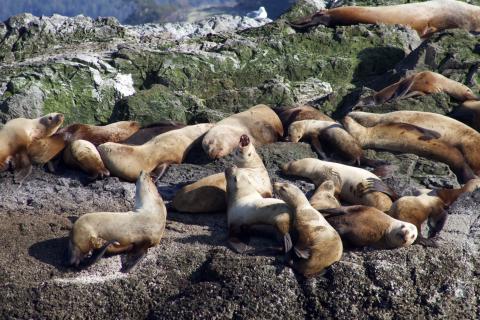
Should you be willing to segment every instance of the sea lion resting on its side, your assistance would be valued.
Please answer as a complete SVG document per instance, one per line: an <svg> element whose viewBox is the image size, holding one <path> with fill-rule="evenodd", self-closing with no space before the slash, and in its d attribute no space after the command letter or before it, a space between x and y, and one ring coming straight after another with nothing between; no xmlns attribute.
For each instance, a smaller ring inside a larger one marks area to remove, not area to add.
<svg viewBox="0 0 480 320"><path fill-rule="evenodd" d="M122 266L122 272L128 272L145 256L149 248L159 244L165 229L167 211L155 185L148 174L142 172L136 182L135 210L127 212L101 212L89 213L82 216L75 222L71 231L68 252L68 264L77 267L88 254L94 250L100 250L93 258L92 264L103 256L104 252L113 253L120 253L127 252L127 260Z"/></svg>
<svg viewBox="0 0 480 320"><path fill-rule="evenodd" d="M102 178L110 175L109 171L106 169L99 153L95 146L91 142L84 140L80 139L72 142L68 145L64 151L63 155L63 159L66 164L71 167L75 168L79 168L88 174L90 179L95 179L98 177Z"/></svg>
<svg viewBox="0 0 480 320"><path fill-rule="evenodd" d="M194 213L205 212L219 212L227 210L226 195L226 185L225 174L222 172L201 179L194 183L185 186L177 192L173 200L173 206L177 211ZM240 171L244 171L252 186L264 197L272 197L272 187L268 173L261 159L247 135L242 135L233 156L234 162Z"/></svg>
<svg viewBox="0 0 480 320"><path fill-rule="evenodd" d="M335 121L334 120L319 110L311 106L305 105L294 107L274 107L273 109L280 119L282 123L284 129L289 128L292 123L296 121L307 120Z"/></svg>

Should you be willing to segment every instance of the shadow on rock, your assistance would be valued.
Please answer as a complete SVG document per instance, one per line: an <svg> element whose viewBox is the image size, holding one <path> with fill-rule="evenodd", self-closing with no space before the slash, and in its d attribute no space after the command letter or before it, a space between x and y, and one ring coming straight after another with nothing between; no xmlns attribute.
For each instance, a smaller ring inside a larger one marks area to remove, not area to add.
<svg viewBox="0 0 480 320"><path fill-rule="evenodd" d="M29 255L42 262L53 266L57 269L61 271L69 271L65 264L65 259L68 246L69 237L62 237L38 242L32 245L28 250Z"/></svg>

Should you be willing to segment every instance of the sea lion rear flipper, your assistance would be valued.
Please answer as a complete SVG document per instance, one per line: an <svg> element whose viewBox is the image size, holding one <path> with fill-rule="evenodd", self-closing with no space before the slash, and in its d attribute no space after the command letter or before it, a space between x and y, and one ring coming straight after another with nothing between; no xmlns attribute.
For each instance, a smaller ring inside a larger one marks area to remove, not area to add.
<svg viewBox="0 0 480 320"><path fill-rule="evenodd" d="M385 99L385 101L387 101L405 98L407 94L411 88L414 82L415 77L411 76L406 78L399 83L393 95L389 98Z"/></svg>
<svg viewBox="0 0 480 320"><path fill-rule="evenodd" d="M359 184L360 192L364 194L371 192L375 192L375 191L384 193L389 196L392 200L396 200L399 198L395 191L394 191L381 180L373 178L367 178L365 183Z"/></svg>
<svg viewBox="0 0 480 320"><path fill-rule="evenodd" d="M152 171L152 175L154 178L154 183L155 183L162 177L169 165L170 164L164 163L163 163L159 165Z"/></svg>
<svg viewBox="0 0 480 320"><path fill-rule="evenodd" d="M446 222L448 215L446 211L442 210L437 219L434 221L430 219L428 221L429 230L428 234L428 238L432 238L436 236L443 228Z"/></svg>
<svg viewBox="0 0 480 320"><path fill-rule="evenodd" d="M145 244L137 244L139 245L134 245L134 246L126 255L122 262L122 267L120 271L124 273L127 273L133 269L146 255L148 250L148 246Z"/></svg>
<svg viewBox="0 0 480 320"><path fill-rule="evenodd" d="M304 259L309 259L310 255L310 250L307 248L304 249L300 249L295 246L294 249L293 247L295 253L297 256L298 257Z"/></svg>
<svg viewBox="0 0 480 320"><path fill-rule="evenodd" d="M311 140L311 143L313 147L322 160L328 160L328 158L324 152L322 148L321 144L318 138L317 137L313 137Z"/></svg>
<svg viewBox="0 0 480 320"><path fill-rule="evenodd" d="M291 237L289 233L286 233L284 236L284 247L285 253L289 253L287 252L291 251L293 244L292 246L292 241Z"/></svg>

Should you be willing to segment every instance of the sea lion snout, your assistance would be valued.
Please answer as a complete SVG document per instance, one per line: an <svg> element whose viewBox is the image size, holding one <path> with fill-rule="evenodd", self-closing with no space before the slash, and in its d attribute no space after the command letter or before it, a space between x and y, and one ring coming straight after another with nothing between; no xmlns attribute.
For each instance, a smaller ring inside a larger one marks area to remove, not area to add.
<svg viewBox="0 0 480 320"><path fill-rule="evenodd" d="M415 226L409 223L407 224L402 224L402 226L400 230L400 233L403 239L404 246L407 246L412 244L416 239L418 234L417 235L417 230Z"/></svg>

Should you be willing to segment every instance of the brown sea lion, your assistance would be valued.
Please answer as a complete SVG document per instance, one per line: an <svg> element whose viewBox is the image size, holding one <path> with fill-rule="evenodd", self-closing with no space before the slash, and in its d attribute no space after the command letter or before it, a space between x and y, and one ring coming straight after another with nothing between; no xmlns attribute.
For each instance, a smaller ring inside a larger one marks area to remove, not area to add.
<svg viewBox="0 0 480 320"><path fill-rule="evenodd" d="M63 128L58 131L60 133L70 133L70 141L82 139L90 142L96 146L108 142L119 142L127 139L128 138L140 129L139 123L135 121L121 121L113 123L104 126L100 126L76 123Z"/></svg>
<svg viewBox="0 0 480 320"><path fill-rule="evenodd" d="M88 174L90 179L95 179L98 177L102 178L110 175L109 171L105 168L104 164L96 147L90 142L85 140L80 139L71 142L65 149L63 153L63 159L66 164L71 167L80 169Z"/></svg>
<svg viewBox="0 0 480 320"><path fill-rule="evenodd" d="M398 24L408 26L417 31L418 35L423 38L430 37L433 33L448 29L459 28L474 32L480 32L480 7L468 4L460 1L448 0L436 0L430 1L387 6L369 7L349 6L321 10L311 16L290 24L292 27L298 29L304 29L321 24L327 26L363 24Z"/></svg>
<svg viewBox="0 0 480 320"><path fill-rule="evenodd" d="M8 121L0 130L0 172L9 168L9 166L17 166L17 169L24 168L25 172L24 176L28 175L31 169L31 165L27 155L27 148L35 141L53 135L63 123L64 119L63 114L57 113L51 113L39 118L33 119L18 118Z"/></svg>
<svg viewBox="0 0 480 320"><path fill-rule="evenodd" d="M220 121L207 133L203 139L202 144L204 151L208 154L210 158L215 159L223 157L231 153L236 146L241 136L245 134L249 136L256 148L265 144L276 142L278 138L283 136L283 127L281 122L277 115L269 106L259 104L245 111L231 116Z"/></svg>
<svg viewBox="0 0 480 320"><path fill-rule="evenodd" d="M343 120L344 126L349 133L354 136L362 148L380 149L399 152L410 153L447 163L460 180L465 182L476 177L463 155L457 148L440 140L440 134L434 131L425 129L411 124L401 123L381 123L371 127L365 127L360 124L347 115Z"/></svg>
<svg viewBox="0 0 480 320"><path fill-rule="evenodd" d="M283 128L289 128L292 123L296 121L307 120L335 121L334 120L319 110L311 106L305 105L294 107L274 107L273 109L277 114L283 124Z"/></svg>
<svg viewBox="0 0 480 320"><path fill-rule="evenodd" d="M417 229L413 224L395 219L375 208L361 205L350 206L330 209L325 209L321 211L325 218L340 235L345 246L350 247L360 247L369 246L381 249L390 249L408 246L412 244L417 237Z"/></svg>
<svg viewBox="0 0 480 320"><path fill-rule="evenodd" d="M426 112L414 111L397 111L383 114L379 114L356 111L348 114L353 119L365 127L371 127L381 123L406 123L436 132L440 135L439 140L457 148L461 151L465 159L473 171L476 175L480 175L480 133L460 122L454 119L439 114Z"/></svg>
<svg viewBox="0 0 480 320"><path fill-rule="evenodd" d="M382 211L388 211L392 203L392 199L396 199L396 194L388 186L383 183L381 179L374 174L366 170L359 168L332 162L324 161L312 158L306 158L300 160L292 161L282 166L282 171L284 174L304 177L310 179L317 187L326 180L331 180L335 182L336 192L342 200L352 204L361 204L375 207Z"/></svg>
<svg viewBox="0 0 480 320"><path fill-rule="evenodd" d="M141 127L140 129L125 140L119 141L120 143L132 145L141 145L147 142L158 135L173 130L182 128L186 126L185 124L179 122L168 120L161 121L145 126ZM116 142L115 140L111 142Z"/></svg>
<svg viewBox="0 0 480 320"><path fill-rule="evenodd" d="M478 96L474 94L472 90L466 86L460 83L435 72L428 71L424 71L409 76L385 88L371 96L360 99L354 108L356 110L361 110L361 107L365 107L378 105L394 99L406 98L416 96L443 92L451 96L455 99L461 102L469 100L479 100Z"/></svg>
<svg viewBox="0 0 480 320"><path fill-rule="evenodd" d="M340 203L338 201L335 197L335 183L331 180L326 180L318 186L313 195L310 197L309 202L313 208L320 211L321 209L332 208L340 207Z"/></svg>
<svg viewBox="0 0 480 320"><path fill-rule="evenodd" d="M291 239L288 234L292 218L292 214L288 205L284 201L273 198L263 198L261 194L251 185L250 180L245 170L241 170L235 166L226 169L225 173L227 188L227 201L228 205L227 216L229 232L229 242L234 250L241 253L245 251L245 231L250 227L258 224L274 226L279 233L284 237L284 247L286 252L291 249Z"/></svg>
<svg viewBox="0 0 480 320"><path fill-rule="evenodd" d="M445 189L429 190L429 192L421 194L417 196L404 196L394 202L388 213L392 217L402 221L410 222L416 226L418 234L416 242L422 245L436 247L437 245L433 238L442 230L446 222L448 216L446 209L462 194L466 192L471 192L480 187L480 179L473 179L460 188L454 189ZM421 226L426 220L429 226L428 239L424 238L421 233Z"/></svg>
<svg viewBox="0 0 480 320"><path fill-rule="evenodd" d="M282 200L286 202L293 212L294 216L292 229L295 230L298 235L293 247L295 256L290 263L295 270L306 277L311 277L323 273L325 269L334 263L340 260L343 252L343 247L341 239L339 235L320 213L312 207L303 193L298 187L288 183L275 183L274 188L275 192Z"/></svg>
<svg viewBox="0 0 480 320"><path fill-rule="evenodd" d="M173 200L173 206L177 211L194 213L207 212L221 212L227 210L226 195L226 185L225 174L222 172L201 179L194 183L185 186L177 192ZM242 135L239 143L233 154L234 163L240 171L244 171L252 186L264 197L272 197L273 190L268 173L261 159L247 135Z"/></svg>
<svg viewBox="0 0 480 320"><path fill-rule="evenodd" d="M142 145L136 146L126 145L110 142L98 146L98 150L105 165L112 175L119 177L128 181L135 181L142 170L149 173L156 170L160 176L169 164L182 162L188 152L197 140L201 138L213 125L207 123L188 126L180 129L170 131L159 135Z"/></svg>
<svg viewBox="0 0 480 320"><path fill-rule="evenodd" d="M122 272L128 272L145 256L149 248L159 244L164 232L167 212L163 201L149 175L142 172L136 182L135 206L134 211L124 212L96 212L83 215L75 222L71 231L68 252L68 264L77 267L88 254L94 250L100 250L93 258L92 264L103 256L104 252L113 253L120 253L127 252L127 258L122 267Z"/></svg>

